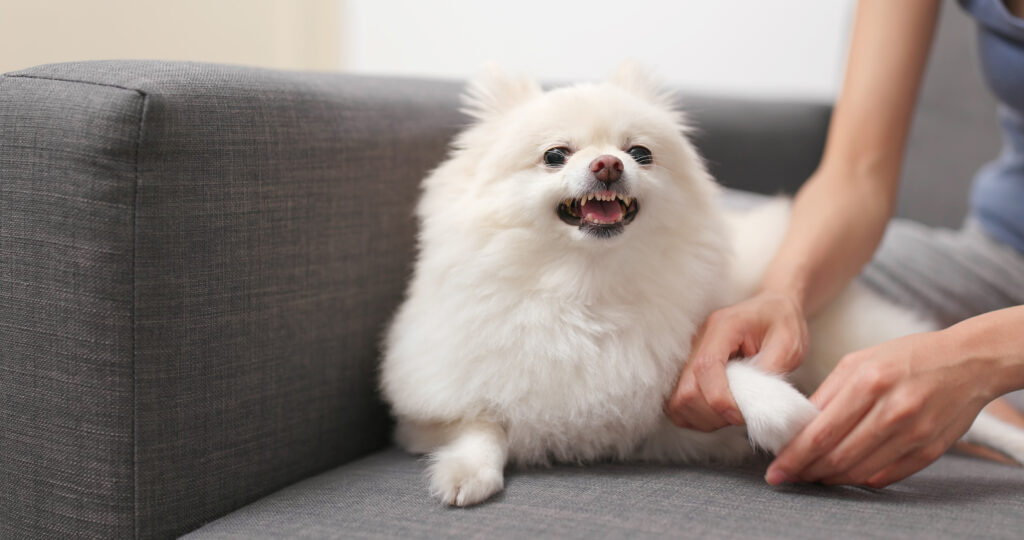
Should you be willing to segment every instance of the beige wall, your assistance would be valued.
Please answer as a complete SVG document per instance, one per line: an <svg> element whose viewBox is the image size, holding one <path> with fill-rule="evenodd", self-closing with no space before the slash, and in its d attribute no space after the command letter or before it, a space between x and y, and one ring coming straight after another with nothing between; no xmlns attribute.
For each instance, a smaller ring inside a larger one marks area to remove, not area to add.
<svg viewBox="0 0 1024 540"><path fill-rule="evenodd" d="M0 20L4 29L0 32L0 73L44 63L95 59L134 58L188 60L255 65L280 68L333 70L340 68L341 48L341 0L0 0Z"/></svg>

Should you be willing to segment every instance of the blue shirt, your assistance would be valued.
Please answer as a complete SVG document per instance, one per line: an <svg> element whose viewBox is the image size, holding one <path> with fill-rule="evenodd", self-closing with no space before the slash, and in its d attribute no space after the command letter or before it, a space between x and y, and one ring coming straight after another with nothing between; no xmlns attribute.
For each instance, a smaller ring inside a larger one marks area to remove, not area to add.
<svg viewBox="0 0 1024 540"><path fill-rule="evenodd" d="M998 115L1002 130L1004 145L998 158L982 167L975 176L971 191L970 209L973 217L978 220L990 235L1024 253L1024 20L1011 13L1001 0L959 0L960 5L979 23L977 36L982 69L987 83L999 102Z"/></svg>

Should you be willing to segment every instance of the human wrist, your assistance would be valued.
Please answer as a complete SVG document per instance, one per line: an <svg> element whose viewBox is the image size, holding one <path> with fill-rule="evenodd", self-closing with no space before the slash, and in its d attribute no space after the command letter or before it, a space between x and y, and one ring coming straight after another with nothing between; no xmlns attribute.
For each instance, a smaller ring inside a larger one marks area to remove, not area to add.
<svg viewBox="0 0 1024 540"><path fill-rule="evenodd" d="M773 279L771 273L766 277L758 290L758 295L779 297L783 297L791 301L794 305L802 313L806 312L807 290L806 280L801 278L802 272L790 270L782 274L789 276L788 279Z"/></svg>
<svg viewBox="0 0 1024 540"><path fill-rule="evenodd" d="M935 332L941 350L949 353L961 360L977 375L974 379L979 388L987 393L987 398L991 399L1015 390L1024 389L1024 339L1017 337L1018 322L1009 309L985 314L959 323L942 330ZM1024 315L1024 308L1012 308L1018 311L1017 316Z"/></svg>

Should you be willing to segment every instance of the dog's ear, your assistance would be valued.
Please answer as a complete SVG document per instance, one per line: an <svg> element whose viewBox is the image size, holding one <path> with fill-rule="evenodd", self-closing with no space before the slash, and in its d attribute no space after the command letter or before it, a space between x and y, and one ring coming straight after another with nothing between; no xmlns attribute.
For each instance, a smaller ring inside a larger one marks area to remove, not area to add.
<svg viewBox="0 0 1024 540"><path fill-rule="evenodd" d="M608 81L611 84L666 110L677 111L677 103L675 94L671 91L666 89L664 85L636 62L628 60L620 64Z"/></svg>
<svg viewBox="0 0 1024 540"><path fill-rule="evenodd" d="M523 77L513 77L508 75L493 63L489 63L484 66L482 74L471 81L462 97L463 106L462 111L470 116L479 120L487 120L501 115L516 106L542 93L542 89L534 80Z"/></svg>

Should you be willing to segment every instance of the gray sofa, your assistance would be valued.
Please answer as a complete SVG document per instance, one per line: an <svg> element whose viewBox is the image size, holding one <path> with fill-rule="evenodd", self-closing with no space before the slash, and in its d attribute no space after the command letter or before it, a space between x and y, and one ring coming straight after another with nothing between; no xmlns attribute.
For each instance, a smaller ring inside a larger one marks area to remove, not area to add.
<svg viewBox="0 0 1024 540"><path fill-rule="evenodd" d="M664 467L617 464L510 471L505 492L482 507L460 510L446 508L426 496L422 462L389 446L389 419L374 387L379 335L403 292L413 254L413 208L419 179L442 159L449 139L467 120L456 111L459 83L290 72L190 63L114 61L47 65L0 77L0 538L203 538L518 537L614 538L642 536L712 537L1020 537L1024 532L1024 470L953 455L890 489L768 487L762 480L764 460L739 468ZM683 100L698 127L697 142L717 177L727 186L761 192L792 191L811 172L820 153L830 107L821 104L765 103L692 97Z"/></svg>

